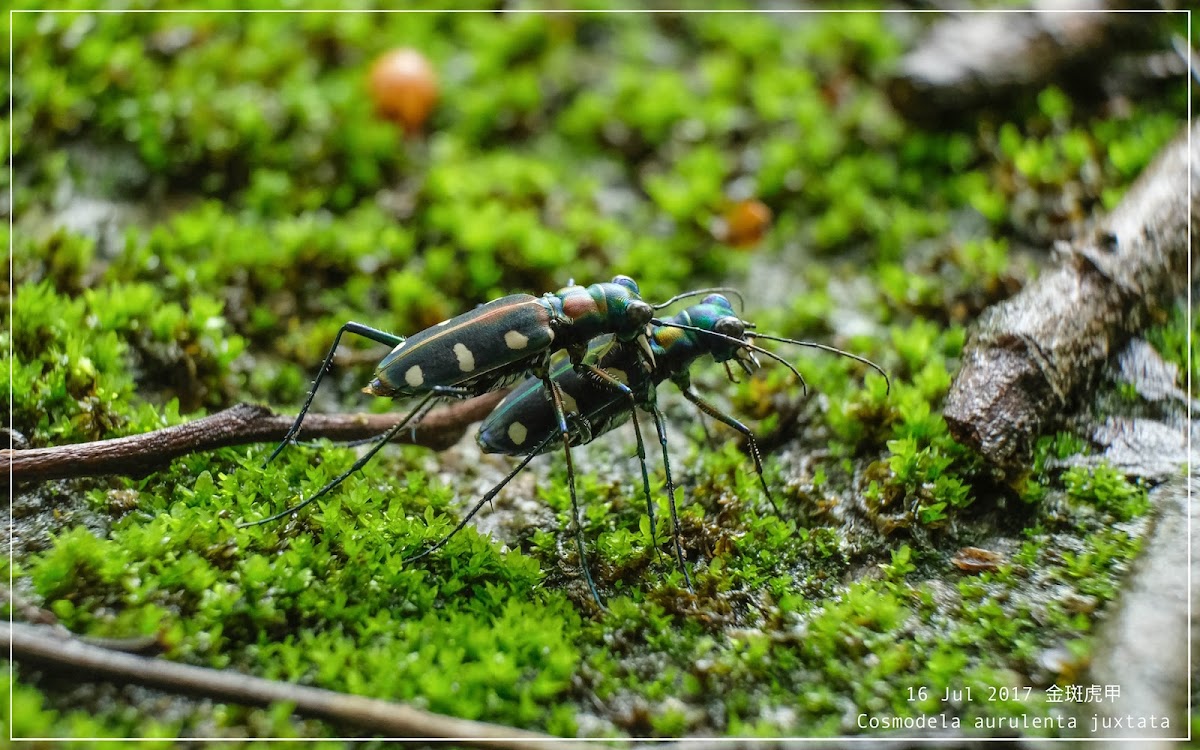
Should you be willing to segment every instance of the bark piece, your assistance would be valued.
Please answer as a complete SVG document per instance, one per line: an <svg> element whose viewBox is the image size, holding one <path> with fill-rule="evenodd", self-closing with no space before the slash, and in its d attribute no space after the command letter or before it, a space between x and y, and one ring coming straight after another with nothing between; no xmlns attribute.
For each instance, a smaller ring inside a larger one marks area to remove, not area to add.
<svg viewBox="0 0 1200 750"><path fill-rule="evenodd" d="M1070 401L1094 382L1101 364L1123 347L1130 337L1152 321L1152 313L1171 304L1186 289L1189 246L1189 218L1194 222L1200 214L1195 198L1200 196L1200 161L1195 153L1189 162L1187 130L1167 145L1092 236L1080 240L1064 252L1063 263L1045 273L1016 296L985 311L967 341L961 367L947 397L944 415L954 438L977 449L991 464L1008 471L1022 468L1033 441L1051 416L1062 411ZM1192 137L1200 141L1200 122L1190 130ZM1200 237L1192 236L1190 252L1196 253Z"/></svg>

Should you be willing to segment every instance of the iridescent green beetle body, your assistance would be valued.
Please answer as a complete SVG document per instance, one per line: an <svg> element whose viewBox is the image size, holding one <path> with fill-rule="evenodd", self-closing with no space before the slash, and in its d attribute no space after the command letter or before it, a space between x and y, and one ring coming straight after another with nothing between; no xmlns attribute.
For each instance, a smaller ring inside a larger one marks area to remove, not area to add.
<svg viewBox="0 0 1200 750"><path fill-rule="evenodd" d="M264 523L289 515L330 492L348 476L361 468L404 427L416 423L436 398L477 396L526 375L543 387L543 402L553 415L548 430L562 443L569 476L574 477L569 447L571 442L563 389L550 375L550 357L555 350L567 352L562 367L622 403L629 414L646 395L636 394L619 379L587 359L590 344L599 337L607 337L643 376L654 372L654 353L647 334L655 311L686 297L709 293L711 289L688 292L654 306L641 299L636 281L621 275L609 282L583 286L572 285L540 297L520 293L498 299L420 332L406 339L353 321L342 325L330 348L305 403L287 435L266 461L271 461L297 435L319 385L331 365L342 335L351 333L394 347L381 361L365 392L391 398L419 398L417 405L393 427L375 439L376 444L345 471L308 498L280 512L245 525ZM570 486L575 533L584 577L596 602L603 607L587 566L574 482ZM424 557L453 536L453 532L437 544L405 559L405 563ZM640 458L644 458L641 435L634 421ZM473 511L456 527L455 532L473 515ZM646 381L650 390L657 381Z"/></svg>
<svg viewBox="0 0 1200 750"><path fill-rule="evenodd" d="M759 364L752 352L753 345L745 338L747 324L735 314L727 297L714 293L699 303L653 326L649 339L652 358L646 358L632 345L605 336L593 342L586 359L627 386L632 391L634 404L653 416L662 449L673 525L673 538L677 560L690 588L691 583L678 534L678 524L667 447L665 425L656 403L656 388L669 378L702 410L746 435L760 480L763 476L758 449L752 434L744 425L703 401L691 388L689 367L707 353L717 362L735 361L748 372ZM531 457L559 447L562 443L555 412L545 397L541 380L530 378L519 384L482 424L475 439L485 452ZM554 363L549 374L571 416L572 429L569 439L573 444L584 444L628 421L635 411L628 398L563 360ZM635 431L648 513L653 525L654 512L640 431ZM763 478L764 491L770 496Z"/></svg>

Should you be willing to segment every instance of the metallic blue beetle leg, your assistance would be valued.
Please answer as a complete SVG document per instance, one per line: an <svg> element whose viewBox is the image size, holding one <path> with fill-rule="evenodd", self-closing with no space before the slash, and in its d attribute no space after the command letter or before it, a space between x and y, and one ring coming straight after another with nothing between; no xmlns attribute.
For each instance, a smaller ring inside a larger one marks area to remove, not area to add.
<svg viewBox="0 0 1200 750"><path fill-rule="evenodd" d="M300 510L330 492L349 476L363 467L385 445L406 426L409 422L436 394L429 392L406 417L378 438L378 444L360 458L347 470L328 483L313 495L299 503L280 512L260 520L238 524L242 528L264 524L280 519Z"/></svg>
<svg viewBox="0 0 1200 750"><path fill-rule="evenodd" d="M736 419L722 412L702 399L692 388L690 383L685 382L679 384L684 396L705 413L739 432L746 438L759 480L765 494L775 513L779 516L780 512L771 494L765 478L759 449L753 434L746 426Z"/></svg>
<svg viewBox="0 0 1200 750"><path fill-rule="evenodd" d="M497 494L539 454L550 443L560 436L552 432L537 445L532 450L515 468L480 499L451 531L436 543L428 548L412 556L403 559L404 563L416 561L429 555L442 547L455 535L465 527L484 505L492 501Z"/></svg>
<svg viewBox="0 0 1200 750"><path fill-rule="evenodd" d="M394 347L405 341L404 337L399 336L355 322L347 322L339 330L324 360L297 418L280 443L263 463L264 468L283 450L286 445L293 441L300 429L304 418L311 405L320 383L329 370L343 334L350 333L364 337L376 342Z"/></svg>
<svg viewBox="0 0 1200 750"><path fill-rule="evenodd" d="M670 467L665 422L652 393L652 398L647 405L654 419L662 451L666 481L666 485L672 522L672 537L678 563L683 573L686 585L689 591L694 593L692 581L684 557L680 535L680 527L675 500L675 488Z"/></svg>
<svg viewBox="0 0 1200 750"><path fill-rule="evenodd" d="M579 516L578 504L574 469L570 451L570 435L562 401L562 395L558 386L550 377L549 372L544 368L540 375L545 387L551 395L563 448L567 469L569 488L572 510L572 521L575 527L575 533L581 568L588 586L600 610L606 609L596 588L587 563L583 526Z"/></svg>

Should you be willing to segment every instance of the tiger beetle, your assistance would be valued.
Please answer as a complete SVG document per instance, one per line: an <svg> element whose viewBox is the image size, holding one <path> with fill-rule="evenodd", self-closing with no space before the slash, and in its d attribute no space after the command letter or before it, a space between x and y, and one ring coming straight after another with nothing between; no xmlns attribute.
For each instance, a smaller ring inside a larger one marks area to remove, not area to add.
<svg viewBox="0 0 1200 750"><path fill-rule="evenodd" d="M265 518L241 524L249 527L286 517L321 498L362 467L403 428L418 421L436 398L467 398L495 390L528 374L541 383L551 401L568 466L573 475L568 424L559 387L549 377L550 354L565 349L572 367L621 394L633 409L634 397L631 389L585 359L590 341L606 333L649 360L653 358L648 339L648 326L656 311L685 298L719 290L705 289L684 293L655 306L641 299L637 283L629 276L616 276L612 281L583 287L573 284L542 296L516 294L500 298L406 338L355 322L348 322L339 329L294 423L264 463L264 468L290 443L294 442L323 377L327 374L343 335L350 333L394 348L377 366L373 379L363 390L368 394L396 399L414 397L420 400L396 425L374 439L377 443L351 466L307 499ZM572 509L577 509L574 485L571 486Z"/></svg>
<svg viewBox="0 0 1200 750"><path fill-rule="evenodd" d="M588 359L630 388L638 406L653 417L662 451L675 554L689 590L693 587L683 556L664 421L656 400L656 387L669 378L700 411L744 435L764 494L778 513L764 474L760 452L752 432L740 421L705 401L692 387L689 367L705 354L725 365L730 379L734 379L728 363L735 362L749 375L760 366L756 352L785 364L804 386L804 379L793 365L774 353L752 343L755 338L820 349L844 355L872 367L883 375L890 391L888 375L874 362L831 346L753 332L753 324L738 318L726 297L713 293L701 302L665 320L653 319L649 343L654 359L646 360L635 348L608 335L597 339L589 349ZM524 456L523 460L476 504L447 536L409 560L419 559L440 548L536 456L558 446L562 434L538 380L531 377L518 385L481 425L476 440L485 452ZM580 370L564 359L554 364L549 375L571 413L572 429L568 439L574 445L586 444L632 417L648 514L653 535L654 513L644 449L634 409L618 393L589 377L589 370ZM601 603L583 557L580 541L581 565L594 598ZM568 482L574 486L573 465L567 463Z"/></svg>

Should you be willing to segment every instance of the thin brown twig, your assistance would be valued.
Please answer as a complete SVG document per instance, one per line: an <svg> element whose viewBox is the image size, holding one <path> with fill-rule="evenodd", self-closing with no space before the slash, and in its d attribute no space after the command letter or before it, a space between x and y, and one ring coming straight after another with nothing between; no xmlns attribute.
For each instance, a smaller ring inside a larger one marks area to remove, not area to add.
<svg viewBox="0 0 1200 750"><path fill-rule="evenodd" d="M73 635L68 629L59 622L57 616L49 610L36 606L6 586L0 585L0 590L3 594L0 598L8 599L13 609L24 621L45 626L47 630L64 637L69 637ZM137 636L125 638L118 637L114 638L89 636L76 636L83 642L111 650L150 655L163 652L165 647L160 637L154 636Z"/></svg>
<svg viewBox="0 0 1200 750"><path fill-rule="evenodd" d="M188 453L250 443L281 440L295 419L291 416L279 415L264 406L243 403L212 415L183 424L143 434L86 443L22 450L0 449L0 466L8 463L12 470L0 475L0 488L7 488L9 482L34 481L111 474L144 474ZM442 450L459 441L469 425L490 413L504 396L506 391L495 391L469 400L432 411L412 430L403 430L394 442L411 443ZM300 435L305 439L326 438L338 441L351 441L378 436L397 423L397 414L308 414Z"/></svg>
<svg viewBox="0 0 1200 750"><path fill-rule="evenodd" d="M375 733L391 738L452 738L465 745L484 748L526 748L542 750L565 750L567 743L550 736L504 726L440 715L399 703L260 678L229 670L217 670L114 651L85 643L73 637L65 637L48 628L7 622L0 624L0 629L15 659L37 663L45 667L69 670L73 676L140 684L175 692L197 695L249 705L264 706L280 702L292 703L296 712L333 721L355 730Z"/></svg>

